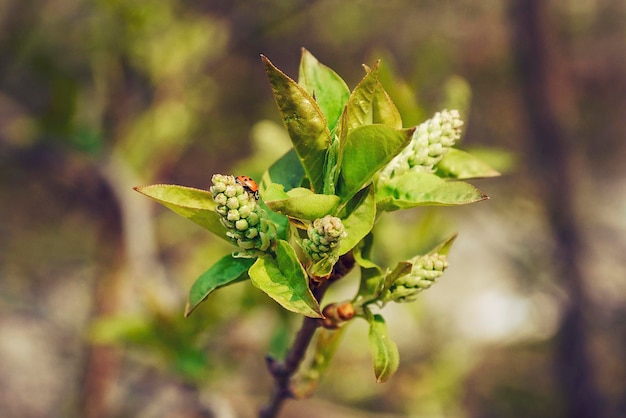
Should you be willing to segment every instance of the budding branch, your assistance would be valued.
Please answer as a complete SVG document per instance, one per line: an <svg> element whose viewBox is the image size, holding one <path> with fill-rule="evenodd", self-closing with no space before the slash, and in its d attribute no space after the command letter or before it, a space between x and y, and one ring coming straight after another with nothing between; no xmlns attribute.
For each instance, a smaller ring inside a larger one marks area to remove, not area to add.
<svg viewBox="0 0 626 418"><path fill-rule="evenodd" d="M260 410L259 414L259 418L275 418L286 399L294 397L290 385L290 380L297 371L303 359L317 329L322 323L320 319L316 318L305 317L301 327L296 336L294 341L287 354L284 361L280 361L270 356L265 359L270 373L274 379L274 391L267 405ZM333 282L343 277L354 267L355 261L351 253L348 253L341 257L335 265L329 279L311 288L312 292L317 301L320 302L329 285Z"/></svg>

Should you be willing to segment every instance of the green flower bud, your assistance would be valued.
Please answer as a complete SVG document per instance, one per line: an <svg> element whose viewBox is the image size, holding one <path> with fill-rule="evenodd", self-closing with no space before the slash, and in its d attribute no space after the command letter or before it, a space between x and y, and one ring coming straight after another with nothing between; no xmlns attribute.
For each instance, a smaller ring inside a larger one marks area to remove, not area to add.
<svg viewBox="0 0 626 418"><path fill-rule="evenodd" d="M240 212L235 209L232 209L228 211L226 217L230 222L238 221L240 218L241 217L239 213Z"/></svg>
<svg viewBox="0 0 626 418"><path fill-rule="evenodd" d="M248 218L250 215L252 210L247 204L243 204L243 205L239 207L239 213L241 218Z"/></svg>
<svg viewBox="0 0 626 418"><path fill-rule="evenodd" d="M325 217L316 219L307 229L308 238L301 241L301 245L306 255L315 262L309 268L309 273L313 276L324 276L330 273L339 256L337 251L342 238L346 236L345 228L339 218L327 214Z"/></svg>
<svg viewBox="0 0 626 418"><path fill-rule="evenodd" d="M220 193L214 196L214 200L218 205L223 206L227 204L228 199L224 194L220 192Z"/></svg>
<svg viewBox="0 0 626 418"><path fill-rule="evenodd" d="M236 229L240 231L244 231L248 230L249 226L247 221L244 219L239 219L235 224Z"/></svg>
<svg viewBox="0 0 626 418"><path fill-rule="evenodd" d="M381 170L378 181L384 183L395 177L410 171L429 172L434 172L434 167L460 138L463 123L457 110L437 112L434 116L417 127L408 146L385 167Z"/></svg>
<svg viewBox="0 0 626 418"><path fill-rule="evenodd" d="M268 250L275 237L275 227L267 218L267 214L258 204L254 196L246 191L244 187L236 181L235 176L213 175L210 191L213 195L213 199L216 204L216 212L221 216L220 221L228 231L226 234L234 244L238 246L242 251L235 253L241 257L253 257Z"/></svg>
<svg viewBox="0 0 626 418"><path fill-rule="evenodd" d="M224 193L228 198L230 198L235 197L237 194L237 184L233 185L230 184L226 186Z"/></svg>
<svg viewBox="0 0 626 418"><path fill-rule="evenodd" d="M319 260L330 255L333 249L337 248L341 240L346 234L345 229L340 219L327 214L325 217L316 219L313 223L309 225L307 232L308 238L302 241L302 247L309 257L314 260Z"/></svg>
<svg viewBox="0 0 626 418"><path fill-rule="evenodd" d="M238 209L240 205L240 203L237 197L233 196L235 197L232 197L228 198L226 205L229 209Z"/></svg>
<svg viewBox="0 0 626 418"><path fill-rule="evenodd" d="M448 265L446 256L442 254L427 254L429 255L418 256L412 259L413 266L410 273L400 277L391 285L383 301L392 301L401 303L414 301L420 292L431 287L444 272Z"/></svg>
<svg viewBox="0 0 626 418"><path fill-rule="evenodd" d="M259 224L260 219L258 214L257 213L253 211L248 215L247 219L250 226L255 226L258 224Z"/></svg>

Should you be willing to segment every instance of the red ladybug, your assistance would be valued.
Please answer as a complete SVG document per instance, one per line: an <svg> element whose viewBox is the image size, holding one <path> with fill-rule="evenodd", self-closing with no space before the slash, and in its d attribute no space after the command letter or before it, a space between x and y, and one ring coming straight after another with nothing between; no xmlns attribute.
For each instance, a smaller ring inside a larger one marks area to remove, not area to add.
<svg viewBox="0 0 626 418"><path fill-rule="evenodd" d="M248 176L237 176L235 180L245 188L248 192L252 193L254 197L258 200L259 196L258 187L257 183L250 177Z"/></svg>

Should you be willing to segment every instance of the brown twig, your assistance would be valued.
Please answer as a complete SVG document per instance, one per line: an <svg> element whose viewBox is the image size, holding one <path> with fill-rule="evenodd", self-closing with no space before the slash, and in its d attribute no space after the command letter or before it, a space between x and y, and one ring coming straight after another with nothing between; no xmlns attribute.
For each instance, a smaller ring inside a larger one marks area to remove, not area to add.
<svg viewBox="0 0 626 418"><path fill-rule="evenodd" d="M267 367L274 379L274 390L268 404L259 411L259 418L275 418L286 400L294 397L293 393L290 386L290 381L292 377L297 371L303 359L317 329L321 324L321 320L316 318L305 317L301 327L296 336L294 341L287 354L284 361L281 362L270 356L266 357ZM312 288L313 296L320 302L329 285L333 282L345 276L353 267L355 262L350 252L340 258L328 280L316 285Z"/></svg>

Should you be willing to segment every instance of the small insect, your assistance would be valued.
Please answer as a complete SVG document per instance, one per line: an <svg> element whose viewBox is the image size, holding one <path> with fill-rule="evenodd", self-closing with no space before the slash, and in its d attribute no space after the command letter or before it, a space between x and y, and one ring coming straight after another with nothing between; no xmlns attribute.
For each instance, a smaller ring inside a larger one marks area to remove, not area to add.
<svg viewBox="0 0 626 418"><path fill-rule="evenodd" d="M259 199L259 195L258 186L257 184L251 177L247 176L237 176L235 180L245 188L248 192L253 194L254 198L257 200Z"/></svg>

